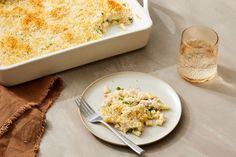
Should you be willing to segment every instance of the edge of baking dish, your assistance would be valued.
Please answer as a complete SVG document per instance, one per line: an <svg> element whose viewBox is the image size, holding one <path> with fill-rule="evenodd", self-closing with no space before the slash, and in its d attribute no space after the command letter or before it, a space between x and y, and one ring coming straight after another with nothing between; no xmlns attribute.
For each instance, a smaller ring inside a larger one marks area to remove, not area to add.
<svg viewBox="0 0 236 157"><path fill-rule="evenodd" d="M10 70L11 69L27 64L37 61L42 60L49 57L61 54L62 53L68 53L72 50L73 50L84 47L101 42L114 38L119 37L125 35L131 34L137 32L151 28L153 23L152 24L152 20L150 18L148 6L148 0L143 0L143 8L140 3L139 6L140 7L145 10L144 11L148 17L148 23L146 23L146 27L144 27L140 29L133 30L126 32L120 32L122 33L106 36L105 36L99 39L91 41L76 45L76 46L71 47L67 48L57 51L42 55L43 56L38 56L18 63L6 66L0 66L0 71Z"/></svg>

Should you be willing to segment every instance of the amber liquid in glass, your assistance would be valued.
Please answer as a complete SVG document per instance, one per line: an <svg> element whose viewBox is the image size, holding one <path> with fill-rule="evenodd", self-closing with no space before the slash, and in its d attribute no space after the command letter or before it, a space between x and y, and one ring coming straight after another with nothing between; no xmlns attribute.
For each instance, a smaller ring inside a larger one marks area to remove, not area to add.
<svg viewBox="0 0 236 157"><path fill-rule="evenodd" d="M217 72L217 48L213 46L206 41L202 40L189 40L191 41L186 41L183 43L181 43L178 66L177 68L179 73L182 77L188 81L197 83L201 83L213 79Z"/></svg>

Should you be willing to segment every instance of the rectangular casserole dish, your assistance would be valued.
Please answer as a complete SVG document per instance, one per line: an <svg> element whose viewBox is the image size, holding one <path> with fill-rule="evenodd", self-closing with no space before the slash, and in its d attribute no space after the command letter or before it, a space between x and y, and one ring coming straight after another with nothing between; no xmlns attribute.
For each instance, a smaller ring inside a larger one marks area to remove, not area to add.
<svg viewBox="0 0 236 157"><path fill-rule="evenodd" d="M123 30L117 26L111 27L103 38L96 40L77 45L77 46L50 53L42 56L37 57L15 64L8 66L4 66L0 67L0 84L7 86L10 86L18 84L38 78L55 73L79 66L85 64L127 52L140 48L144 47L147 43L150 35L152 25L152 21L149 15L148 6L148 0L143 0L143 6L141 6L137 0L127 0L135 16L139 17L134 19L134 23L127 27Z"/></svg>

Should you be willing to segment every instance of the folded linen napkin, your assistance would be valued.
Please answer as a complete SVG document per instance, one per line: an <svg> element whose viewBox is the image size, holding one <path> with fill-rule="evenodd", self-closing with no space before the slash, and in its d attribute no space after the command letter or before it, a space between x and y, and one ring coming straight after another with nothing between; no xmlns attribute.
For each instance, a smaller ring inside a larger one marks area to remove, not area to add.
<svg viewBox="0 0 236 157"><path fill-rule="evenodd" d="M0 85L0 157L35 157L38 150L41 138L43 134L45 125L45 115L48 109L58 97L63 87L63 82L61 78L56 76L50 76L29 82L19 85L7 88Z"/></svg>

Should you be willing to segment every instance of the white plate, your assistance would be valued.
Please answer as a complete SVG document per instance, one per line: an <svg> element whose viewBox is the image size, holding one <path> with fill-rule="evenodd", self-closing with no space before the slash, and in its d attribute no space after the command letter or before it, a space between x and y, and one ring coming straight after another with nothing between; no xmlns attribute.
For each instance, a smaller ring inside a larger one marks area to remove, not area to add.
<svg viewBox="0 0 236 157"><path fill-rule="evenodd" d="M170 107L170 111L164 112L167 118L167 122L161 127L153 126L155 127L146 127L143 133L140 137L130 134L126 134L125 136L132 140L135 144L140 145L145 145L156 141L164 137L170 133L174 129L178 123L180 119L182 110L181 105L180 99L176 93L168 84L157 78L147 74L136 72L121 72L106 76L97 80L87 87L83 94L83 96L86 100L97 113L99 110L103 101L103 90L104 86L108 86L109 88L114 89L118 86L125 88L138 88L143 91L152 93L157 96L166 104ZM96 124L92 124L85 119L81 114L82 121L87 129L93 134L99 138L110 143L121 145L126 145L122 141L117 138L112 132L102 125Z"/></svg>

